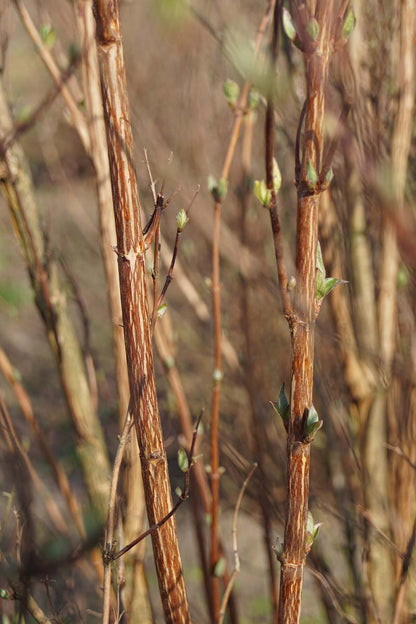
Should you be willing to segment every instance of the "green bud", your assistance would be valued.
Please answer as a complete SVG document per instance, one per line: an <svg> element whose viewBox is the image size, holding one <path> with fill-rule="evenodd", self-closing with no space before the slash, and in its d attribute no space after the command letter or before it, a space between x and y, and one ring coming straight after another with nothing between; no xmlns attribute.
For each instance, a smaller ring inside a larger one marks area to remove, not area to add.
<svg viewBox="0 0 416 624"><path fill-rule="evenodd" d="M275 158L273 158L273 169L272 173L273 179L273 186L275 193L278 193L281 187L282 179L280 170L277 162Z"/></svg>
<svg viewBox="0 0 416 624"><path fill-rule="evenodd" d="M283 24L283 28L285 33L291 41L294 41L297 35L297 32L291 16L288 10L284 7L283 8L282 18Z"/></svg>
<svg viewBox="0 0 416 624"><path fill-rule="evenodd" d="M166 313L167 309L167 305L168 304L164 303L160 305L157 310L157 317L160 318Z"/></svg>
<svg viewBox="0 0 416 624"><path fill-rule="evenodd" d="M324 187L327 188L330 184L331 183L334 176L334 173L332 167L327 171L327 172L325 176L324 183Z"/></svg>
<svg viewBox="0 0 416 624"><path fill-rule="evenodd" d="M326 276L326 272L323 260L322 252L321 247L319 240L317 241L316 262L316 268L323 276L324 277Z"/></svg>
<svg viewBox="0 0 416 624"><path fill-rule="evenodd" d="M215 194L213 193L216 192L217 186L217 182L215 177L211 175L209 175L208 178L208 189L211 194Z"/></svg>
<svg viewBox="0 0 416 624"><path fill-rule="evenodd" d="M178 453L178 465L180 469L182 472L186 472L188 470L189 466L189 462L188 457L186 452L184 448L179 448Z"/></svg>
<svg viewBox="0 0 416 624"><path fill-rule="evenodd" d="M183 493L181 488L179 486L175 488L175 492L179 498L181 498Z"/></svg>
<svg viewBox="0 0 416 624"><path fill-rule="evenodd" d="M271 402L271 404L276 413L281 417L286 428L289 422L290 412L290 405L286 396L285 389L285 384L283 383L280 390L278 400L275 402Z"/></svg>
<svg viewBox="0 0 416 624"><path fill-rule="evenodd" d="M306 179L309 190L313 191L316 188L318 180L318 176L316 171L311 161L309 159L306 164Z"/></svg>
<svg viewBox="0 0 416 624"><path fill-rule="evenodd" d="M264 180L254 180L254 193L256 197L264 207L268 207L271 201L272 196L271 194L271 190L267 188L266 184Z"/></svg>
<svg viewBox="0 0 416 624"><path fill-rule="evenodd" d="M218 578L221 577L224 573L226 569L226 561L224 557L220 557L222 558L219 558L215 565L214 570L214 576Z"/></svg>
<svg viewBox="0 0 416 624"><path fill-rule="evenodd" d="M304 436L306 441L312 441L317 432L323 425L323 421L319 419L318 413L313 405L309 409L305 425L304 432Z"/></svg>
<svg viewBox="0 0 416 624"><path fill-rule="evenodd" d="M259 104L260 100L260 96L259 92L255 89L251 88L249 92L248 99L248 107L251 111L257 108Z"/></svg>
<svg viewBox="0 0 416 624"><path fill-rule="evenodd" d="M346 40L349 38L353 31L355 27L356 23L356 18L354 12L350 7L345 17L342 28L342 32L341 34L342 38Z"/></svg>
<svg viewBox="0 0 416 624"><path fill-rule="evenodd" d="M215 369L213 373L213 379L215 383L217 383L221 382L223 378L223 374L221 370L217 369Z"/></svg>
<svg viewBox="0 0 416 624"><path fill-rule="evenodd" d="M42 24L39 29L40 35L47 48L52 48L56 41L56 32L53 27L49 24Z"/></svg>
<svg viewBox="0 0 416 624"><path fill-rule="evenodd" d="M189 219L187 215L185 210L182 208L178 213L176 217L178 231L182 231L187 223L188 223Z"/></svg>
<svg viewBox="0 0 416 624"><path fill-rule="evenodd" d="M223 92L228 102L231 106L235 106L237 102L240 92L240 87L235 81L228 79L223 84Z"/></svg>
<svg viewBox="0 0 416 624"><path fill-rule="evenodd" d="M320 28L319 29L319 24L316 18L312 17L309 21L307 25L307 32L310 37L314 42L318 39Z"/></svg>
<svg viewBox="0 0 416 624"><path fill-rule="evenodd" d="M228 183L226 179L227 178L221 178L219 181L217 188L218 195L221 200L225 198L227 194L228 188Z"/></svg>

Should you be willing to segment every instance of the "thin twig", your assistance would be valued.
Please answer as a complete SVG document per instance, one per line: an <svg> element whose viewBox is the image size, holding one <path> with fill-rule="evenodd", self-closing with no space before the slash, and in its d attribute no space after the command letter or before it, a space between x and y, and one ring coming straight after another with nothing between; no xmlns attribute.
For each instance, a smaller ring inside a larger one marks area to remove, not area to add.
<svg viewBox="0 0 416 624"><path fill-rule="evenodd" d="M182 493L169 513L156 523L154 524L129 544L113 555L111 556L111 560L114 561L120 558L145 538L165 524L176 512L181 505L189 498L190 492L190 472L194 462L193 456L198 430L203 411L202 410L195 425L190 451L185 450L188 460L188 466L185 472L184 483L184 488Z"/></svg>
<svg viewBox="0 0 416 624"><path fill-rule="evenodd" d="M176 261L178 251L179 241L180 236L184 228L177 228L176 236L172 255L172 259L169 268L165 283L159 296L157 303L157 310L161 306L165 297L168 288L170 284L173 279L173 273ZM189 217L191 208L200 190L199 184L189 206L186 210L186 215L188 219Z"/></svg>
<svg viewBox="0 0 416 624"><path fill-rule="evenodd" d="M116 499L117 489L120 471L128 437L133 424L133 420L129 411L128 411L120 437L113 468L110 489L110 493L108 507L108 514L106 526L105 543L105 549L103 554L104 566L104 586L103 609L103 624L107 624L109 622L111 603L111 573L112 553L115 525Z"/></svg>
<svg viewBox="0 0 416 624"><path fill-rule="evenodd" d="M56 460L44 433L35 417L30 399L16 374L16 370L11 363L4 351L0 348L0 369L13 391L19 404L25 419L31 428L45 457L51 468L61 492L67 504L80 536L85 540L86 534L85 529L77 501L72 491L66 474L62 467Z"/></svg>
<svg viewBox="0 0 416 624"><path fill-rule="evenodd" d="M222 338L221 303L220 262L221 202L215 196L214 209L214 219L212 239L212 297L214 332L214 380L212 392L211 415L211 438L210 442L211 458L211 482L212 498L211 521L211 548L210 557L211 571L214 570L219 557L219 501L220 485L219 462L219 433L220 405L222 370L222 350L221 346ZM250 88L250 84L247 80L242 89L235 111L234 121L221 174L221 178L228 181L231 164L234 156ZM256 59L259 51L260 45L275 4L274 0L270 0L267 9L263 16L257 33L253 58ZM212 575L212 594L214 613L219 613L220 606L219 579Z"/></svg>
<svg viewBox="0 0 416 624"><path fill-rule="evenodd" d="M73 124L79 134L85 150L89 155L90 151L90 140L86 121L73 96L63 80L63 75L55 61L49 49L47 48L26 7L22 0L13 0L16 7L21 17L22 22L29 36L38 50L41 58L50 74L60 93L61 92L70 112Z"/></svg>
<svg viewBox="0 0 416 624"><path fill-rule="evenodd" d="M399 456L403 458L415 471L416 469L416 463L413 462L408 455L406 455L402 449L398 446L394 446L386 443L384 446L389 450L395 453Z"/></svg>
<svg viewBox="0 0 416 624"><path fill-rule="evenodd" d="M409 571L416 540L416 518L415 518L411 535L409 539L405 554L403 558L402 568L397 590L395 602L393 624L397 624L401 621L402 607L404 596L405 583L408 576Z"/></svg>
<svg viewBox="0 0 416 624"><path fill-rule="evenodd" d="M342 619L350 624L358 624L357 620L352 617L345 612L337 599L333 590L332 589L330 584L323 574L317 570L309 566L309 571L312 575L316 577L328 595L335 609L338 614Z"/></svg>
<svg viewBox="0 0 416 624"><path fill-rule="evenodd" d="M224 593L221 605L219 616L218 624L222 624L224 620L227 604L234 584L240 570L240 562L238 553L237 532L237 523L239 511L246 488L252 476L258 465L256 461L252 466L243 484L238 497L234 512L233 521L232 532L234 563L234 568Z"/></svg>
<svg viewBox="0 0 416 624"><path fill-rule="evenodd" d="M43 494L45 498L45 505L52 521L58 532L65 535L68 534L68 527L62 514L54 499L49 492L34 466L28 454L20 442L2 394L0 394L0 413L1 427L3 435L8 434L12 452L21 458L23 464L26 468L29 476L38 492Z"/></svg>
<svg viewBox="0 0 416 624"><path fill-rule="evenodd" d="M374 529L400 558L404 559L405 555L395 543L387 536L385 532L380 529L375 523L369 511L358 506L358 510L361 515Z"/></svg>

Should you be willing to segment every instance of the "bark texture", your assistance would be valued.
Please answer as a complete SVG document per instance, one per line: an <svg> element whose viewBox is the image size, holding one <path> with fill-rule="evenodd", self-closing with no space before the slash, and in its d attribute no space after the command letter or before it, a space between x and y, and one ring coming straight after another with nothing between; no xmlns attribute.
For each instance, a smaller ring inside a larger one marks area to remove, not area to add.
<svg viewBox="0 0 416 624"><path fill-rule="evenodd" d="M172 508L171 491L156 394L146 291L144 246L140 218L140 209L136 176L133 164L133 146L119 15L118 2L95 0L94 6L97 24L97 35L103 99L106 124L117 238L117 248L124 329L131 399L131 408L135 423L139 446L148 520L151 525L162 519ZM176 532L176 522L174 516L151 535L161 598L166 622L184 623L190 621L189 610Z"/></svg>

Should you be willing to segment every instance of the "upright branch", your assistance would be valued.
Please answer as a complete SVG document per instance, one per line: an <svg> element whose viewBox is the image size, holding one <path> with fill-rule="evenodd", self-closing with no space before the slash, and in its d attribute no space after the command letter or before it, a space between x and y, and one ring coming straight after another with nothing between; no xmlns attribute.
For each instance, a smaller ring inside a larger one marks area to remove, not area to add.
<svg viewBox="0 0 416 624"><path fill-rule="evenodd" d="M299 623L304 564L316 530L315 526L308 528L308 509L310 444L316 432L322 424L312 404L313 384L314 326L323 295L317 292L318 212L320 194L329 183L328 174L322 180L324 157L323 152L324 142L325 91L337 17L334 11L334 0L302 3L292 0L289 14L286 8L283 21L286 33L305 55L307 90L306 102L300 120L296 143L297 227L296 252L296 283L292 301L288 296L280 233L273 195L270 210L276 246L276 254L284 311L289 323L292 349L290 410L288 404L284 420L288 436L287 451L288 460L287 475L287 506L285 524L284 544L275 549L281 565L279 608L279 623ZM269 102L267 119L268 153L267 163L268 185L271 189L272 121Z"/></svg>
<svg viewBox="0 0 416 624"><path fill-rule="evenodd" d="M95 0L94 5L97 27L98 48L109 155L117 239L117 249L125 341L131 398L131 409L136 429L140 452L142 473L149 525L155 525L171 511L172 503L167 462L162 433L155 384L145 277L145 249L140 218L140 209L136 175L133 163L133 145L119 14L119 3L115 0ZM184 623L191 622L176 532L176 523L173 515L165 524L151 534L158 581L166 622Z"/></svg>

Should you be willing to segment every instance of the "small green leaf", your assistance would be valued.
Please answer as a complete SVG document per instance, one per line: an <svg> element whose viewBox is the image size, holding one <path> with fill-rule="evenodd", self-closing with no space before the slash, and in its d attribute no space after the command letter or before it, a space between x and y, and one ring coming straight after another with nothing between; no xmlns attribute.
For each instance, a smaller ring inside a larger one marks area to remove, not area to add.
<svg viewBox="0 0 416 624"><path fill-rule="evenodd" d="M181 498L183 493L181 488L179 486L175 488L175 492L179 498Z"/></svg>
<svg viewBox="0 0 416 624"><path fill-rule="evenodd" d="M179 467L182 472L186 472L188 470L189 466L189 462L188 457L186 452L184 448L179 448L178 453L178 463Z"/></svg>
<svg viewBox="0 0 416 624"><path fill-rule="evenodd" d="M324 296L328 295L330 291L338 285L338 284L347 283L346 281L341 279L335 278L331 277L333 278L329 278L325 279L325 289Z"/></svg>
<svg viewBox="0 0 416 624"><path fill-rule="evenodd" d="M319 421L319 416L313 404L312 404L308 412L308 416L306 421L306 425L307 427Z"/></svg>
<svg viewBox="0 0 416 624"><path fill-rule="evenodd" d="M334 173L332 167L327 171L327 172L324 179L324 187L327 188L330 184L334 176Z"/></svg>
<svg viewBox="0 0 416 624"><path fill-rule="evenodd" d="M310 190L314 190L316 188L318 180L318 176L316 171L311 161L309 159L306 164L306 179L308 187Z"/></svg>
<svg viewBox="0 0 416 624"><path fill-rule="evenodd" d="M164 303L160 305L157 310L157 317L160 318L166 313L167 309L167 305L168 304Z"/></svg>
<svg viewBox="0 0 416 624"><path fill-rule="evenodd" d="M275 158L273 158L273 186L275 193L278 193L281 187L282 179L280 170L277 162Z"/></svg>
<svg viewBox="0 0 416 624"><path fill-rule="evenodd" d="M310 533L313 533L314 525L314 521L312 513L308 510L307 515L307 520L306 531Z"/></svg>
<svg viewBox="0 0 416 624"><path fill-rule="evenodd" d="M325 278L320 271L317 271L316 274L315 295L316 299L320 300L324 298L326 289L326 280Z"/></svg>
<svg viewBox="0 0 416 624"><path fill-rule="evenodd" d="M224 199L226 197L228 189L228 182L227 182L226 178L221 178L218 183L217 189L218 195L220 199Z"/></svg>
<svg viewBox="0 0 416 624"><path fill-rule="evenodd" d="M208 189L210 193L214 195L217 189L217 182L215 177L211 175L209 175L208 178Z"/></svg>
<svg viewBox="0 0 416 624"><path fill-rule="evenodd" d="M178 213L176 217L178 231L182 231L187 223L188 223L189 219L187 215L185 210L182 208Z"/></svg>
<svg viewBox="0 0 416 624"><path fill-rule="evenodd" d="M291 41L294 41L297 35L297 32L291 16L288 10L283 6L282 14L283 28L285 33Z"/></svg>
<svg viewBox="0 0 416 624"><path fill-rule="evenodd" d="M323 425L323 421L319 419L318 413L313 405L309 408L307 419L305 425L304 432L304 436L305 440L311 442L317 432Z"/></svg>
<svg viewBox="0 0 416 624"><path fill-rule="evenodd" d="M271 201L271 190L267 188L266 184L264 180L254 180L254 193L256 197L264 207L268 207Z"/></svg>
<svg viewBox="0 0 416 624"><path fill-rule="evenodd" d="M275 402L271 402L272 407L281 418L285 426L288 424L290 415L290 405L286 396L285 389L285 384L283 383L281 388L279 394L278 400Z"/></svg>
<svg viewBox="0 0 416 624"><path fill-rule="evenodd" d="M323 523L316 523L318 524L314 524L313 533L313 540L315 541L318 536L320 528L321 527Z"/></svg>
<svg viewBox="0 0 416 624"><path fill-rule="evenodd" d="M314 42L318 39L320 28L319 29L319 24L316 18L312 17L309 21L307 25L307 32L310 37Z"/></svg>
<svg viewBox="0 0 416 624"><path fill-rule="evenodd" d="M344 20L344 22L342 28L342 32L341 34L343 39L347 40L349 38L353 31L355 27L356 23L356 18L354 12L351 7L349 9Z"/></svg>
<svg viewBox="0 0 416 624"><path fill-rule="evenodd" d="M222 558L219 558L215 565L214 570L214 576L218 578L222 576L224 574L226 567L226 561L224 557L220 557Z"/></svg>
<svg viewBox="0 0 416 624"><path fill-rule="evenodd" d="M42 24L39 29L42 40L48 48L52 48L56 41L56 33L51 24Z"/></svg>
<svg viewBox="0 0 416 624"><path fill-rule="evenodd" d="M259 92L255 89L251 88L249 92L247 105L250 110L253 110L257 108L260 102L260 96Z"/></svg>
<svg viewBox="0 0 416 624"><path fill-rule="evenodd" d="M324 277L326 276L326 272L323 260L322 251L321 246L319 240L317 242L317 250L316 255L317 253L316 262L316 268L323 276Z"/></svg>
<svg viewBox="0 0 416 624"><path fill-rule="evenodd" d="M240 87L235 81L228 79L223 84L223 92L228 102L231 106L235 106L240 93Z"/></svg>

